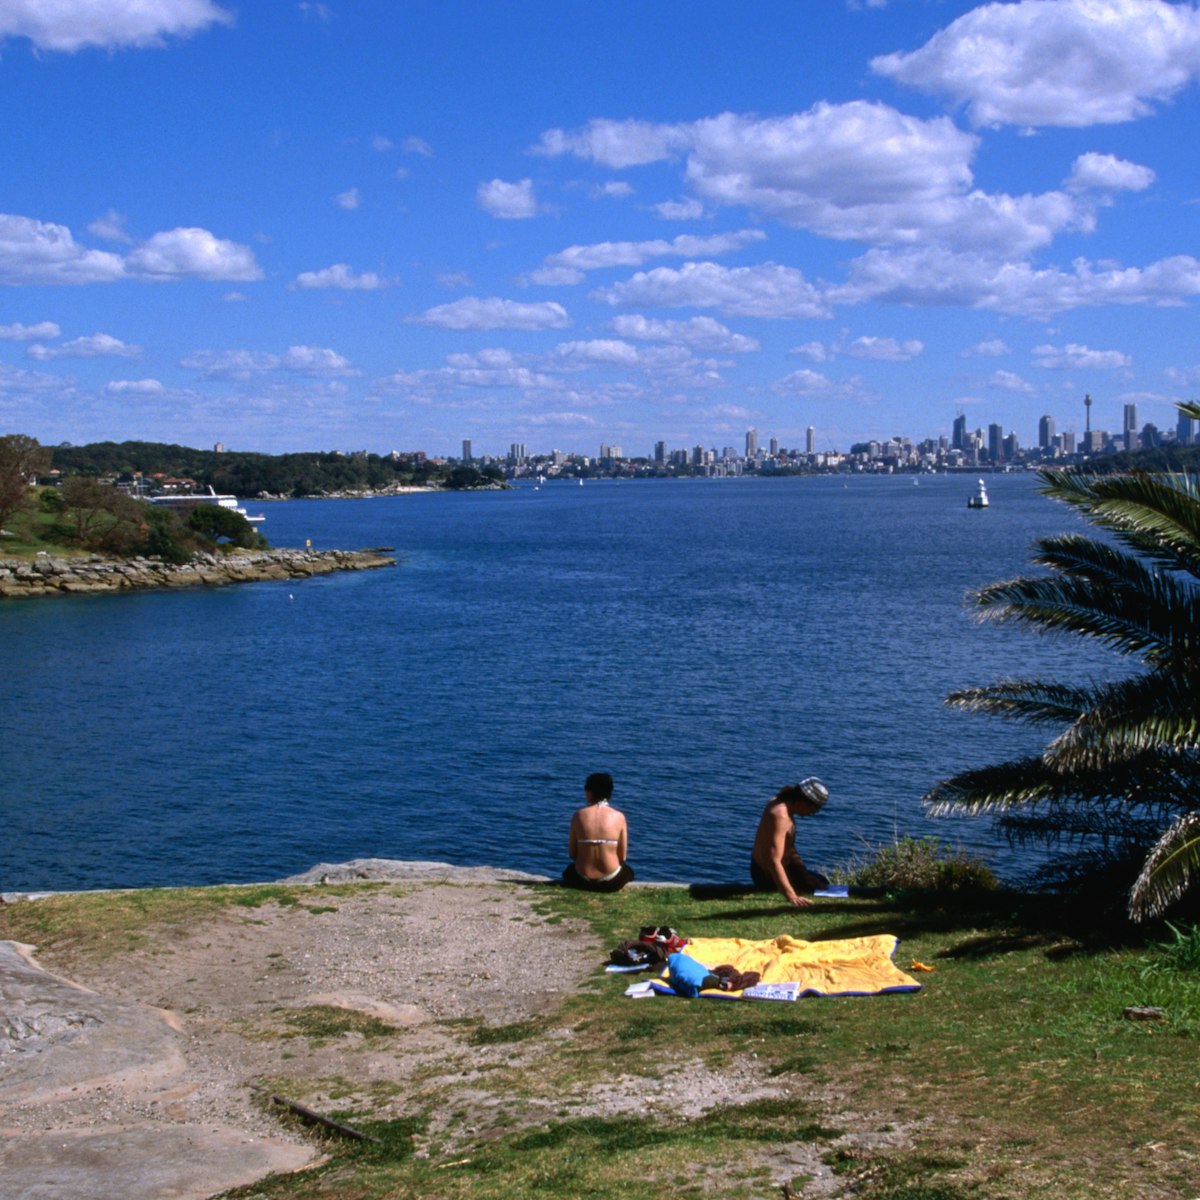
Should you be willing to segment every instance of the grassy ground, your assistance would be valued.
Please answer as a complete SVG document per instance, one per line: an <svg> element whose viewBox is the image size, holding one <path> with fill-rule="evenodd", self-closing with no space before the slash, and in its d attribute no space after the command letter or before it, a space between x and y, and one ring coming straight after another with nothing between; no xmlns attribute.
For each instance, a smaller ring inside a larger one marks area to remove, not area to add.
<svg viewBox="0 0 1200 1200"><path fill-rule="evenodd" d="M54 556L65 557L79 556L86 551L54 541L50 531L56 519L54 515L32 509L11 515L5 526L5 536L0 537L0 558L31 559L40 551Z"/></svg>
<svg viewBox="0 0 1200 1200"><path fill-rule="evenodd" d="M475 1032L480 1044L511 1043L512 1061L480 1082L503 1100L490 1126L433 1136L462 1101L451 1078L431 1078L401 1120L377 1121L367 1108L333 1114L378 1137L378 1145L330 1139L325 1166L232 1193L243 1200L357 1200L421 1197L515 1200L519 1197L776 1197L786 1181L802 1196L815 1196L817 1172L797 1171L788 1148L808 1147L825 1169L825 1192L871 1200L988 1200L1100 1198L1185 1200L1200 1195L1200 1150L1195 1140L1200 1092L1200 975L1194 938L1159 947L1169 929L1144 944L1117 944L1066 920L1056 904L996 893L978 899L899 895L876 900L828 901L804 913L782 908L769 896L699 898L682 889L633 889L613 897L597 897L538 887L537 905L553 918L585 918L608 946L635 935L642 924L670 924L686 935L764 937L786 932L815 940L889 931L902 938L895 962L906 970L914 958L935 967L920 994L776 1004L623 998L627 978L597 971L582 992L549 1017ZM674 1071L747 1069L767 1092L687 1121L655 1106L611 1116L578 1116L579 1098L599 1082L633 1074L660 1088ZM184 920L193 905L311 902L311 892L264 888L133 894L98 919L116 949L131 943L146 920ZM0 909L0 935L41 944L96 937L94 900L63 899ZM1124 1019L1128 1005L1163 1008L1161 1022ZM527 1120L527 1102L556 1100ZM843 1138L850 1125L875 1137Z"/></svg>

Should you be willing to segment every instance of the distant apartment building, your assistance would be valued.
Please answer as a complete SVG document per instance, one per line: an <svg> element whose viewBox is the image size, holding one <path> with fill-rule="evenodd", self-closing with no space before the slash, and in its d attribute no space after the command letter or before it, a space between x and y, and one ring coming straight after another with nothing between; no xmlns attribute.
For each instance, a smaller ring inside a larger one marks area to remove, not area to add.
<svg viewBox="0 0 1200 1200"><path fill-rule="evenodd" d="M757 456L759 450L757 429L751 428L746 431L745 438L745 458L751 459Z"/></svg>
<svg viewBox="0 0 1200 1200"><path fill-rule="evenodd" d="M988 425L988 458L993 463L997 463L1003 460L1003 444L1004 436L1002 424L993 423Z"/></svg>
<svg viewBox="0 0 1200 1200"><path fill-rule="evenodd" d="M469 463L473 461L473 451L471 439L463 439L462 444L462 462Z"/></svg>
<svg viewBox="0 0 1200 1200"><path fill-rule="evenodd" d="M810 425L806 431L806 453L812 456L816 451L816 441L815 428Z"/></svg>
<svg viewBox="0 0 1200 1200"><path fill-rule="evenodd" d="M524 464L528 458L527 445L522 443L512 443L510 446L508 460L511 465L519 466Z"/></svg>

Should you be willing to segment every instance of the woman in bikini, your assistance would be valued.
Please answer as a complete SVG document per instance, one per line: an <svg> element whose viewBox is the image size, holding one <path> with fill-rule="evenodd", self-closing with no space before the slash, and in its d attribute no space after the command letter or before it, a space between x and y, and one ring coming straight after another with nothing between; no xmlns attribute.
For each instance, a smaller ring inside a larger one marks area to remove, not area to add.
<svg viewBox="0 0 1200 1200"><path fill-rule="evenodd" d="M609 804L614 785L611 775L603 773L589 775L585 783L585 805L574 813L570 827L568 851L572 861L563 872L562 881L568 887L597 892L617 892L633 879L634 873L627 863L627 828L625 816Z"/></svg>

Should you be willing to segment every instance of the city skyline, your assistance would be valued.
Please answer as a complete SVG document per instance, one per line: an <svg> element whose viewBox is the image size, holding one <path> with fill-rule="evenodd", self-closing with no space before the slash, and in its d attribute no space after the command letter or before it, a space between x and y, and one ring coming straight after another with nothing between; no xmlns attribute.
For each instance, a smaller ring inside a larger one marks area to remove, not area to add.
<svg viewBox="0 0 1200 1200"><path fill-rule="evenodd" d="M320 448L422 449L439 456L500 453L513 442L549 448L740 446L748 428L789 447L849 445L882 437L949 437L959 410L973 429L999 424L1030 446L1045 414L1082 437L1086 421L1125 437L1124 406L1167 431L1177 402L1200 393L1194 310L1200 291L1200 163L1186 152L1200 116L1200 10L1167 0L1015 0L997 3L830 0L812 12L776 0L738 12L705 0L678 14L620 0L592 12L536 0L513 11L465 3L297 2L236 7L227 0L74 0L57 6L0 5L0 87L14 116L0 131L7 171L0 192L0 428L44 441L148 440L273 453Z"/></svg>

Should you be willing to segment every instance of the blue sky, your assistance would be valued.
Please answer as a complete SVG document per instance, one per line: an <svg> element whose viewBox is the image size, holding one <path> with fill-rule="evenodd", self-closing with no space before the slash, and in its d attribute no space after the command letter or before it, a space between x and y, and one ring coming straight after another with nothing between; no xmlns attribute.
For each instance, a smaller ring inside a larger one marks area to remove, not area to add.
<svg viewBox="0 0 1200 1200"><path fill-rule="evenodd" d="M822 450L876 437L945 435L961 410L972 427L998 422L1031 445L1042 413L1082 433L1084 392L1093 395L1092 427L1120 430L1124 403L1137 403L1140 421L1174 427L1174 402L1200 394L1200 164L1197 154L1200 15L1194 5L1152 0L1032 0L980 5L933 0L840 0L672 5L266 0L0 0L0 307L0 428L48 442L141 439L246 450L390 449L502 455L511 443L592 454L607 442L634 456L667 446L741 446L746 428L796 447L812 424Z"/></svg>

